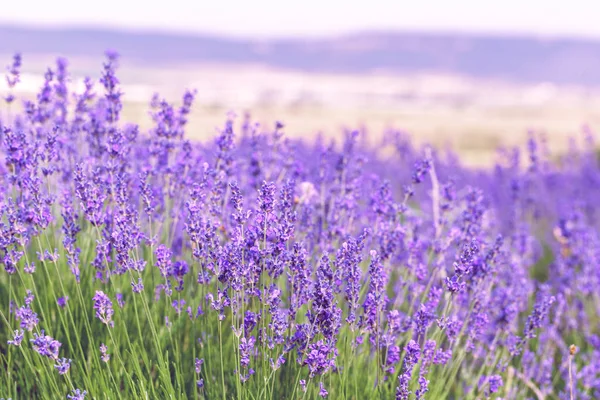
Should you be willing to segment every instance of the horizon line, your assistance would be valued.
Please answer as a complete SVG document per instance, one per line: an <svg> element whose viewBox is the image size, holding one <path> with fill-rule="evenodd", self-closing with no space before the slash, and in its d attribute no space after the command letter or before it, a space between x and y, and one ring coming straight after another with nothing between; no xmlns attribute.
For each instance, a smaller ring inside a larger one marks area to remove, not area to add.
<svg viewBox="0 0 600 400"><path fill-rule="evenodd" d="M591 35L556 33L547 33L520 31L483 30L473 29L469 30L425 28L373 28L366 27L336 32L321 32L254 34L249 34L181 28L172 28L153 26L129 26L101 23L71 23L65 24L17 22L0 20L0 28L6 28L41 31L72 31L109 32L142 35L158 34L167 36L206 37L234 40L261 41L294 40L324 40L341 39L363 35L386 34L409 34L435 37L440 36L473 37L517 39L562 40L591 41L596 42L600 41L600 35Z"/></svg>

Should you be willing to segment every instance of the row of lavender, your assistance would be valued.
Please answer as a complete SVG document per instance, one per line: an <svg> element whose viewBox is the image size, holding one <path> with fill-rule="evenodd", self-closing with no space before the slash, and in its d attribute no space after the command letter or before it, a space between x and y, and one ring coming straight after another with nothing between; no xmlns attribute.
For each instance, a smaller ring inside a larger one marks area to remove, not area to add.
<svg viewBox="0 0 600 400"><path fill-rule="evenodd" d="M542 140L530 139L527 152L504 151L492 172L463 169L455 158L427 148L415 149L403 134L388 132L380 146L369 146L357 132L347 133L342 144L286 140L282 123L268 129L230 116L212 144L189 142L183 134L195 93L186 92L179 108L155 96L150 106L155 127L146 133L120 119L122 96L115 73L118 57L108 52L100 80L105 91L95 94L93 80L87 79L84 93L69 93L66 59L59 59L54 70L49 70L36 100L18 105L10 92L5 97L8 108L0 123L0 262L5 270L0 276L0 396L7 398L105 398L308 399L312 398L483 399L592 399L600 396L600 246L599 227L600 170L590 133L586 133L586 152L573 147L562 159L552 160ZM16 55L7 75L9 88L19 84L20 57Z"/></svg>

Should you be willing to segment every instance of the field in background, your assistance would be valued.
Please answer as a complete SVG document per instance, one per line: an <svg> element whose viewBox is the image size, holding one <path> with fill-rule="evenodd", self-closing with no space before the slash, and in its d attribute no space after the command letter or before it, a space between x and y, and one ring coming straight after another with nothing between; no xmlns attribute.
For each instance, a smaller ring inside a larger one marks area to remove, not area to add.
<svg viewBox="0 0 600 400"><path fill-rule="evenodd" d="M575 85L533 84L520 84L448 75L427 73L407 75L393 74L341 74L307 73L270 69L258 66L186 65L176 68L149 68L124 62L120 72L124 96L124 120L137 122L144 128L150 128L149 103L153 93L158 92L169 101L178 102L186 87L198 89L197 99L190 117L188 137L201 140L212 137L230 110L240 116L249 110L254 120L269 128L277 119L285 123L287 136L311 138L322 132L326 137L337 138L346 129L367 129L369 142L376 143L388 128L406 131L419 143L427 142L440 146L449 146L461 155L464 163L473 166L489 166L494 160L494 154L497 147L523 144L529 130L546 133L550 149L563 153L568 147L570 137L580 138L582 124L587 124L593 129L600 124L600 91ZM20 95L33 96L42 84L44 66L52 66L52 57L25 58L23 79L18 87ZM75 83L80 82L85 74L98 79L101 65L86 59L75 59L70 66ZM7 91L1 82L0 91Z"/></svg>

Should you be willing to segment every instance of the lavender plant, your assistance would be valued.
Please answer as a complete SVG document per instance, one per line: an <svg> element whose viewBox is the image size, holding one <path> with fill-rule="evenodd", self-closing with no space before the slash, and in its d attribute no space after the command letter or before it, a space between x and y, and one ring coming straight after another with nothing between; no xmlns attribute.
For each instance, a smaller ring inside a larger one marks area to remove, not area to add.
<svg viewBox="0 0 600 400"><path fill-rule="evenodd" d="M598 203L600 192L600 169L591 134L586 130L586 146L558 161L550 157L543 138L532 134L525 153L517 149L502 150L492 171L478 171L462 167L456 158L427 147L417 148L401 133L389 132L378 146L365 146L358 132L348 132L342 143L286 139L284 125L277 122L272 129L229 116L212 143L188 141L185 131L195 92L186 91L179 107L155 95L150 106L155 126L147 132L121 119L123 93L117 76L119 54L109 51L99 81L104 91L96 93L92 78L86 78L83 93L70 93L67 61L59 58L56 67L48 70L38 96L18 110L12 90L19 82L21 57L17 54L6 72L11 92L3 95L10 107L0 121L0 275L0 396L15 399L99 398L240 399L592 399L600 397L600 245ZM393 157L383 158L383 149L392 149Z"/></svg>

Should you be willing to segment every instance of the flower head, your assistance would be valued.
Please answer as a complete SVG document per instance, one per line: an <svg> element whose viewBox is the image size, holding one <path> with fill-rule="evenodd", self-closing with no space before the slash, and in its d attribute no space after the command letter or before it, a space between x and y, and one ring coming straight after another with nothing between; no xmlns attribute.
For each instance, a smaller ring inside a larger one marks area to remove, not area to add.
<svg viewBox="0 0 600 400"><path fill-rule="evenodd" d="M57 362L55 365L55 367L60 375L64 375L65 374L69 371L72 360L64 358L57 360Z"/></svg>
<svg viewBox="0 0 600 400"><path fill-rule="evenodd" d="M14 332L13 339L7 341L7 344L17 346L17 347L20 346L24 336L24 332L21 328L21 330L15 330Z"/></svg>
<svg viewBox="0 0 600 400"><path fill-rule="evenodd" d="M94 304L94 308L96 311L96 317L100 319L103 323L112 327L114 324L112 317L114 313L112 302L109 298L103 291L97 291L93 298Z"/></svg>
<svg viewBox="0 0 600 400"><path fill-rule="evenodd" d="M110 354L107 353L108 350L106 345L103 342L100 346L101 360L106 363L110 360Z"/></svg>
<svg viewBox="0 0 600 400"><path fill-rule="evenodd" d="M64 308L66 305L69 298L68 296L64 296L66 297L62 297L58 298L57 303L59 307Z"/></svg>
<svg viewBox="0 0 600 400"><path fill-rule="evenodd" d="M51 337L45 334L43 329L40 334L34 333L34 337L31 341L33 345L33 349L41 355L52 359L57 360L58 358L58 353L61 346L61 343Z"/></svg>

